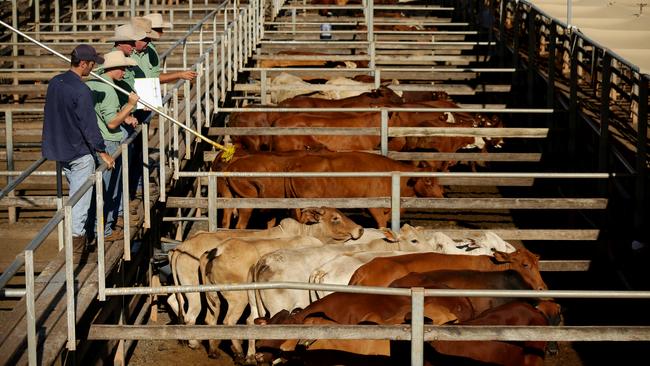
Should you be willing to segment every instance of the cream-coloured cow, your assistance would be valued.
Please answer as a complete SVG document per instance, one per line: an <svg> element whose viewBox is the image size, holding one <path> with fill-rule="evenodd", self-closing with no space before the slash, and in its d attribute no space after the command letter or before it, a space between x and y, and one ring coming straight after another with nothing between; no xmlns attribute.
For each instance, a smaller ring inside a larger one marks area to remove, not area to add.
<svg viewBox="0 0 650 366"><path fill-rule="evenodd" d="M204 253L200 258L200 271L203 284L222 284L245 283L247 279L249 268L257 263L261 256L281 249L290 248L311 247L326 248L321 240L311 236L295 236L287 238L259 239L246 239L234 238L224 241L219 247ZM205 320L207 325L216 325L221 306L219 295L223 296L227 303L227 310L223 321L223 325L235 325L245 309L248 302L247 294L243 291L224 291L220 292L205 292L208 307ZM221 340L210 339L208 353L210 357L218 358L218 347ZM236 358L241 358L243 354L243 349L240 341L232 339L232 343ZM254 361L254 340L249 340L248 351L246 355L246 361ZM249 316L246 323L252 326L254 317Z"/></svg>
<svg viewBox="0 0 650 366"><path fill-rule="evenodd" d="M325 243L341 243L347 240L357 239L363 235L363 228L352 221L335 208L310 208L302 210L301 219L306 225L289 218L284 220L277 226L267 230L251 231L223 231L211 233L205 232L196 234L168 253L169 259L176 285L186 285L195 286L200 284L199 273L199 258L204 253L218 247L226 240L234 237L241 238L285 238L299 235L312 236ZM178 316L181 322L187 324L195 324L201 310L201 293L191 293L181 294L169 295L167 302L171 308ZM199 342L192 339L189 343L190 347L195 348L199 346Z"/></svg>

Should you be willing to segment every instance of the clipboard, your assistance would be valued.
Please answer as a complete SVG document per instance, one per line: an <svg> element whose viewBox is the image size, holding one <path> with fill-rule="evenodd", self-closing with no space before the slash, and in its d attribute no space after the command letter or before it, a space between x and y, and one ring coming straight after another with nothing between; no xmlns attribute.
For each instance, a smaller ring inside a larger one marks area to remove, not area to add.
<svg viewBox="0 0 650 366"><path fill-rule="evenodd" d="M156 109L162 107L162 99L160 82L159 78L135 78L134 88L140 99L147 102L156 108ZM143 109L148 108L143 104L138 101L136 109Z"/></svg>

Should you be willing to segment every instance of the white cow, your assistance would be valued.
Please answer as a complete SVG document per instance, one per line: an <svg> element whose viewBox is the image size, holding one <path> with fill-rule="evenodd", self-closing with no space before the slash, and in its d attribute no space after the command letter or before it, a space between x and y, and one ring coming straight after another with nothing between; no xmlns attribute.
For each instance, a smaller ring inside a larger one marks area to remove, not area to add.
<svg viewBox="0 0 650 366"><path fill-rule="evenodd" d="M431 251L451 255L493 255L493 251L498 251L510 253L515 251L515 248L510 244L504 241L494 233L488 231L481 237L477 239L464 239L460 241L455 241L448 236L440 232L435 232L431 235L427 237L427 243ZM403 255L408 253L403 251L399 252L380 252L346 253L341 254L313 271L309 278L310 283L340 284L343 285L348 284L350 278L355 271L364 264L377 257L383 257ZM325 296L331 292L326 291L310 291L310 300L314 301ZM418 227L413 230L419 232L418 236L423 235L422 228ZM286 309L290 311L293 309Z"/></svg>
<svg viewBox="0 0 650 366"><path fill-rule="evenodd" d="M314 270L330 260L343 253L351 252L399 250L412 252L417 251L428 251L432 250L421 230L405 225L398 236L389 230L385 230L386 239L375 240L369 243L350 245L329 246L320 248L309 248L280 250L263 256L251 269L249 275L249 282L281 282L286 281L307 283L311 274ZM309 303L309 292L302 290L293 290L275 289L256 292L249 291L249 302L256 317L264 315L267 310L271 316L284 309L291 310L297 307L305 308Z"/></svg>

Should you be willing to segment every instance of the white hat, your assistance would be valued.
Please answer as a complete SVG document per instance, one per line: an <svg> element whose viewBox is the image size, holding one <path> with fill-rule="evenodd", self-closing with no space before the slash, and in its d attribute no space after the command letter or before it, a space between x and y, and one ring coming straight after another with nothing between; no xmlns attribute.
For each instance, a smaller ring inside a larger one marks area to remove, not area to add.
<svg viewBox="0 0 650 366"><path fill-rule="evenodd" d="M141 40L148 37L146 33L142 30L137 28L131 23L128 23L117 27L113 36L107 39L110 41L134 41Z"/></svg>
<svg viewBox="0 0 650 366"><path fill-rule="evenodd" d="M154 28L171 28L171 23L163 21L163 17L162 14L158 13L151 13L144 16L142 17L151 20L152 23L151 27Z"/></svg>
<svg viewBox="0 0 650 366"><path fill-rule="evenodd" d="M153 39L160 39L160 34L152 30L152 21L146 18L142 17L135 17L131 18L131 22L136 28L145 32L147 37Z"/></svg>
<svg viewBox="0 0 650 366"><path fill-rule="evenodd" d="M112 51L104 54L104 62L101 67L104 70L117 67L121 67L136 66L137 62L133 59L125 56L123 52L119 50L115 50L117 51Z"/></svg>

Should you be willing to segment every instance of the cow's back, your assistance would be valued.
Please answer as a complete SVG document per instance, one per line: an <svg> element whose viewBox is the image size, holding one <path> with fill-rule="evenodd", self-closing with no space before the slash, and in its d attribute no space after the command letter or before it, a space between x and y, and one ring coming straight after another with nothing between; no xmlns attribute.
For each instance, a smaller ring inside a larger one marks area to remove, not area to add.
<svg viewBox="0 0 650 366"><path fill-rule="evenodd" d="M495 269L491 257L487 256L448 255L436 253L417 253L393 257L382 257L374 259L360 267L352 276L349 285L387 286L396 279L406 276L411 272L426 272L438 270L455 270L468 269L489 271Z"/></svg>

